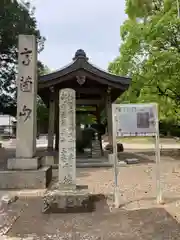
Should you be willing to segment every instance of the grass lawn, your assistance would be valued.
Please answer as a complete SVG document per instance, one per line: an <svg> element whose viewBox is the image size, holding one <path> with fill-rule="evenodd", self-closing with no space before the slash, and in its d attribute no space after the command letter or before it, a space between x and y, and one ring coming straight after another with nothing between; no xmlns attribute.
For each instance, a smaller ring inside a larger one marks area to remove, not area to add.
<svg viewBox="0 0 180 240"><path fill-rule="evenodd" d="M120 137L116 139L119 141L117 142L128 143L154 143L154 141L153 137L122 137L124 138Z"/></svg>

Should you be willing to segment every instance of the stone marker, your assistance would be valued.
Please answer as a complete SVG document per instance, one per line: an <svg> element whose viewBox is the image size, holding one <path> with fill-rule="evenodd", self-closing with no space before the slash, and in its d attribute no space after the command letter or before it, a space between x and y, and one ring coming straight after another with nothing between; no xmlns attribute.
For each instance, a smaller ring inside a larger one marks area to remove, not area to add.
<svg viewBox="0 0 180 240"><path fill-rule="evenodd" d="M18 65L17 92L17 123L16 146L16 158L12 158L8 159L7 166L8 170L0 171L0 189L37 189L46 188L51 181L52 177L52 166L47 166L41 167L40 158L35 156L36 152L36 111L37 89L37 58L36 37L32 35L19 35L19 42Z"/></svg>
<svg viewBox="0 0 180 240"><path fill-rule="evenodd" d="M76 104L75 100L76 98L76 94L74 90L72 89L62 89L59 93L59 185L63 188L73 189L76 188L76 147L75 143L76 137L76 114L75 112L76 108Z"/></svg>
<svg viewBox="0 0 180 240"><path fill-rule="evenodd" d="M37 55L36 40L35 36L31 35L19 35L19 45L18 68L18 75L17 86L18 90L17 99L17 119L16 152L16 158L31 158L35 156L36 150L36 109L37 87Z"/></svg>
<svg viewBox="0 0 180 240"><path fill-rule="evenodd" d="M96 198L93 194L88 191L87 186L76 186L76 147L75 143L76 139L76 121L75 110L76 105L75 100L76 97L74 89L64 89L59 91L59 174L58 183L53 184L43 196L42 213L51 213L86 212L90 212L94 211Z"/></svg>
<svg viewBox="0 0 180 240"><path fill-rule="evenodd" d="M36 152L36 130L37 123L36 110L37 88L37 53L36 40L35 36L31 35L19 35L19 47L18 64L17 95L17 122L16 145L16 159L8 159L8 169L37 169L40 164L39 159L34 157Z"/></svg>
<svg viewBox="0 0 180 240"><path fill-rule="evenodd" d="M92 158L96 158L94 159L99 158L101 158L102 153L101 155L101 149L100 142L98 138L98 133L95 133L95 138L96 139L92 140Z"/></svg>

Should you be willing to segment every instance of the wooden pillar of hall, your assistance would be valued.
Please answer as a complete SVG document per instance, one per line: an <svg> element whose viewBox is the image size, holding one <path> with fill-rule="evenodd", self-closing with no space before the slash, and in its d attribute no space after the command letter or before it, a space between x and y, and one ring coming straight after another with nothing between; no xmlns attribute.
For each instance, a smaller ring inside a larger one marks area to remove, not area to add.
<svg viewBox="0 0 180 240"><path fill-rule="evenodd" d="M98 106L96 109L96 116L97 124L100 125L101 125L101 120L99 108ZM103 151L102 142L102 138L100 133L98 137L99 139L101 151L101 155L103 155Z"/></svg>
<svg viewBox="0 0 180 240"><path fill-rule="evenodd" d="M55 94L55 100L56 98L55 103L55 150L57 150L58 152L59 148L59 92L58 90Z"/></svg>
<svg viewBox="0 0 180 240"><path fill-rule="evenodd" d="M54 140L54 135L55 119L55 101L54 88L51 88L50 91L49 109L49 118L48 135L48 151L52 151L53 150Z"/></svg>
<svg viewBox="0 0 180 240"><path fill-rule="evenodd" d="M110 92L110 89L108 89L106 97L106 108L107 124L108 136L108 140L109 144L113 145L112 144L112 133L113 135L112 130L113 132L112 126L113 122L112 121L112 104Z"/></svg>

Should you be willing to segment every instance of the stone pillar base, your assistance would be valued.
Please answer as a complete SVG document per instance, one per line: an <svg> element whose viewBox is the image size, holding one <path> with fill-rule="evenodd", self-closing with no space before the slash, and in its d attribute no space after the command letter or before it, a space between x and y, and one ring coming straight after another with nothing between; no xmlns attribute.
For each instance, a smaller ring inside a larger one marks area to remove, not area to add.
<svg viewBox="0 0 180 240"><path fill-rule="evenodd" d="M58 182L57 182L52 185L51 186L44 195L43 198L42 212L45 213L58 213L79 212L90 212L94 210L94 199L92 199L92 195L88 190L88 186L86 185L79 186L75 185L75 189L63 189L61 184L60 186ZM58 188L61 187L61 189Z"/></svg>
<svg viewBox="0 0 180 240"><path fill-rule="evenodd" d="M4 171L0 171L0 189L43 189L47 188L52 179L52 167L43 167L36 170L24 170Z"/></svg>
<svg viewBox="0 0 180 240"><path fill-rule="evenodd" d="M53 185L52 188L54 190L58 190L56 189L61 190L63 191L64 190L71 190L69 191L73 190L72 191L77 189L77 185L75 184L65 184L57 183Z"/></svg>
<svg viewBox="0 0 180 240"><path fill-rule="evenodd" d="M53 166L55 164L54 157L55 156L44 156L41 158L41 162L42 166Z"/></svg>
<svg viewBox="0 0 180 240"><path fill-rule="evenodd" d="M55 191L50 191L45 194L43 198L43 202L42 211L44 213L70 213L91 212L95 209L93 201L91 200L91 196L88 192L83 190L79 191L75 190L76 191L67 191L53 190Z"/></svg>
<svg viewBox="0 0 180 240"><path fill-rule="evenodd" d="M38 169L41 165L41 162L39 157L35 157L33 158L14 158L8 159L7 166L8 169L11 170L34 170Z"/></svg>

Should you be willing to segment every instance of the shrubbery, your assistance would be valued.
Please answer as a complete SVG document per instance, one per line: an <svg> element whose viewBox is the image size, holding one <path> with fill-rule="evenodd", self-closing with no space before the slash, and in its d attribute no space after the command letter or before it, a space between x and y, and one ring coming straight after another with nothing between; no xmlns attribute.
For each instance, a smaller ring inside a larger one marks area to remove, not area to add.
<svg viewBox="0 0 180 240"><path fill-rule="evenodd" d="M174 122L160 121L159 126L159 130L161 135L167 136L180 137L180 125L174 124Z"/></svg>

